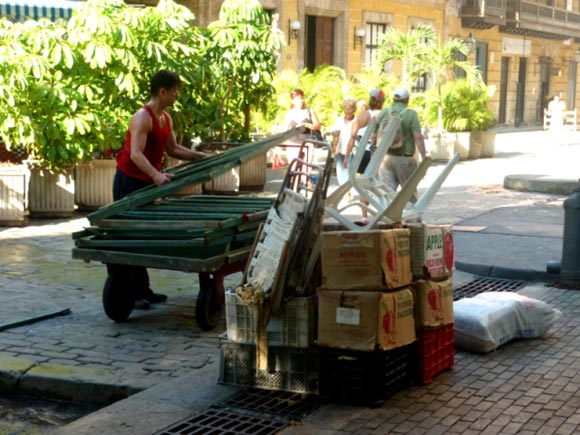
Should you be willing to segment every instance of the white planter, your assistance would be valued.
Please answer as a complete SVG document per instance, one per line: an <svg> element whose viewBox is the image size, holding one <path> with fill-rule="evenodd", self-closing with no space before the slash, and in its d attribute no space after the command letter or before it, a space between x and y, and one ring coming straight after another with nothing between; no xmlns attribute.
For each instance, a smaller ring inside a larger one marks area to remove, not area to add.
<svg viewBox="0 0 580 435"><path fill-rule="evenodd" d="M194 184L186 186L179 190L176 194L171 196L181 196L198 195L202 194L202 184ZM165 155L163 165L164 168L168 168L176 166L185 162L178 159Z"/></svg>
<svg viewBox="0 0 580 435"><path fill-rule="evenodd" d="M69 217L74 213L75 205L75 201L74 196L75 186L72 167L61 171L55 172L36 166L32 161L26 161L30 172L30 177L28 189L29 198L28 203L29 212L31 217L39 217L43 218L56 217Z"/></svg>
<svg viewBox="0 0 580 435"><path fill-rule="evenodd" d="M426 142L428 143L427 150L434 161L449 161L453 157L455 148L455 138L454 133L433 133L430 139Z"/></svg>
<svg viewBox="0 0 580 435"><path fill-rule="evenodd" d="M262 190L267 180L266 176L267 162L267 153L264 153L255 158L242 163L239 168L239 186L240 190Z"/></svg>
<svg viewBox="0 0 580 435"><path fill-rule="evenodd" d="M112 191L113 181L116 169L116 159L94 159L90 163L82 164L78 164L75 169L75 202L80 210L95 210L102 206L109 204L113 202L113 195Z"/></svg>
<svg viewBox="0 0 580 435"><path fill-rule="evenodd" d="M220 175L208 182L204 183L203 187L204 193L234 193L239 191L240 184L239 167L232 169L221 175Z"/></svg>
<svg viewBox="0 0 580 435"><path fill-rule="evenodd" d="M465 160L469 157L470 137L470 132L457 132L455 133L448 133L455 136L454 151L455 153L459 154L461 160Z"/></svg>
<svg viewBox="0 0 580 435"><path fill-rule="evenodd" d="M0 225L21 225L24 221L26 195L27 177L27 171L25 165L0 165Z"/></svg>
<svg viewBox="0 0 580 435"><path fill-rule="evenodd" d="M491 158L495 157L495 142L496 132L492 131L481 131L483 132L478 132L480 136L481 150L481 158Z"/></svg>
<svg viewBox="0 0 580 435"><path fill-rule="evenodd" d="M470 134L469 152L468 159L476 159L480 158L481 154L481 132L475 131Z"/></svg>

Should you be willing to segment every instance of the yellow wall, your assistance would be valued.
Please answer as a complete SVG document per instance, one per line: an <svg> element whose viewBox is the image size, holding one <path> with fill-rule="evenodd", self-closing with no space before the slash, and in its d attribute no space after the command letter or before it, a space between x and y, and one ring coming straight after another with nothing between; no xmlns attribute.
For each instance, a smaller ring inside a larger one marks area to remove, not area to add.
<svg viewBox="0 0 580 435"><path fill-rule="evenodd" d="M524 38L532 45L530 54L506 53L501 50L504 37L523 41L524 36L500 33L497 26L484 30L462 28L458 13L460 1L442 0L417 0L401 1L367 0L260 0L265 7L280 13L279 28L287 37L289 20L300 19L302 26L298 40L286 41L290 44L282 50L279 69L292 69L300 72L304 66L304 20L307 15L320 15L333 17L336 23L335 46L335 64L345 69L349 77L359 72L364 68L364 54L360 45L353 46L355 28L365 26L364 19L374 12L387 15L393 19L389 23L401 30L408 30L412 24L422 20L430 20L443 42L452 37L465 38L471 33L477 41L488 42L488 60L487 83L497 89L489 106L497 115L499 108L500 75L502 55L509 58L509 77L507 90L506 123L512 126L515 120L517 82L520 56L527 58L527 67L523 123L531 125L536 123L538 111L542 104L539 100L540 56L549 56L552 60L552 71L548 95L560 94L563 100L567 100L568 74L568 62L572 60L574 51L580 48L580 44L574 41L569 45L565 45L562 40L553 40L529 37ZM221 0L182 0L197 4L204 11L199 15L210 19L211 14L216 14ZM574 11L580 9L580 0L574 0ZM564 0L558 0L557 7L564 9L565 4ZM475 53L468 56L469 61L475 63ZM396 65L393 74L401 75ZM580 108L580 99L576 98L576 107ZM565 102L570 108L570 102Z"/></svg>

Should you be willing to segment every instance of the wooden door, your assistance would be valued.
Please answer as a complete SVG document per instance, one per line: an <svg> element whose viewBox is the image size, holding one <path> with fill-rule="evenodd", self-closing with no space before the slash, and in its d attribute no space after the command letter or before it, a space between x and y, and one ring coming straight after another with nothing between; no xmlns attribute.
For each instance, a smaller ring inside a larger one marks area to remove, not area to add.
<svg viewBox="0 0 580 435"><path fill-rule="evenodd" d="M305 63L308 70L312 71L317 67L324 64L333 65L334 61L334 19L329 17L308 16L307 20L305 56Z"/></svg>

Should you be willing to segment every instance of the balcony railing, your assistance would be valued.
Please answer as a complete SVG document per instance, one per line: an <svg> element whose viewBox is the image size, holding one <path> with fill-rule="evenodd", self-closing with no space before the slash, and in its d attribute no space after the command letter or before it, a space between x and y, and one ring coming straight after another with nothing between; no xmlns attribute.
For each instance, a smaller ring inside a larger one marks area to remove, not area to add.
<svg viewBox="0 0 580 435"><path fill-rule="evenodd" d="M580 37L580 14L575 12L543 5L528 1L518 0L507 0L507 8L508 26L514 26L523 29L528 29L532 31L553 33L555 35Z"/></svg>
<svg viewBox="0 0 580 435"><path fill-rule="evenodd" d="M506 12L506 0L463 0L460 14L462 19L463 24L469 27L484 28L489 28L495 25L501 25L505 24Z"/></svg>

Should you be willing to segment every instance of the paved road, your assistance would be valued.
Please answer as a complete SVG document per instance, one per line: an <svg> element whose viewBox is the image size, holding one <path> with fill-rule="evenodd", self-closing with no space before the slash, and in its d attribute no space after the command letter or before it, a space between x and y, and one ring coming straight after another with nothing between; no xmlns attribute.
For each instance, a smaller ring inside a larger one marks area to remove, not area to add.
<svg viewBox="0 0 580 435"><path fill-rule="evenodd" d="M69 257L73 244L70 235L88 223L83 216L79 215L70 220L33 221L24 227L0 229L0 317L3 323L70 308L71 314L0 332L0 392L39 393L49 391L56 397L107 404L142 390L151 391L179 383L184 375L192 382L201 382L200 391L214 391L219 361L218 335L226 329L223 324L211 332L202 332L195 323L195 299L198 283L196 274L162 271L152 272L153 288L170 294L170 301L149 311L135 312L127 323L112 323L101 310L100 292L105 278L105 267L100 264L86 264ZM457 165L425 216L425 222L450 223L459 226L456 236L457 261L544 269L546 261L561 258L562 196L504 190L502 186L505 175L516 173L573 176L580 155L580 135L568 135L556 144L550 134L542 132L497 135L497 158L462 162ZM547 341L521 342L507 352L482 358L458 352L457 369L430 386L413 389L377 410L333 407L325 411L335 423L332 433L381 433L382 428L397 427L407 420L416 421L421 430L400 433L446 433L428 431L428 426L453 421L454 429L469 429L478 406L488 406L483 412L494 421L518 403L515 397L508 403L504 397L522 393L516 382L523 382L531 398L527 406L540 396L545 409L554 400L560 403L559 394L577 381L574 376L550 381L551 371L561 360L567 362L566 368L555 372L559 375L574 369L578 334L576 294L560 290L550 293L549 300L567 311L563 322ZM116 413L127 407L122 400L109 411L119 427L108 428L118 434L151 433L190 413L193 405L172 408L172 413L158 404L153 416L135 409L122 415ZM95 433L96 413L89 424L81 420L61 433ZM442 166L434 164L420 188L425 188ZM269 173L271 186L281 179L283 171ZM474 277L457 272L455 279L456 285ZM226 285L238 285L242 274L232 275ZM352 429L358 424L375 426L366 432ZM540 240L546 245L540 250L530 248ZM165 391L164 400L169 405L172 394ZM564 382L558 391L552 388L554 382ZM146 424L146 432L138 432L139 423ZM579 406L575 405L572 415L577 416ZM485 227L478 233L473 227ZM547 389L552 396L543 396ZM488 407L489 397L495 398ZM497 386L501 394L492 391Z"/></svg>

